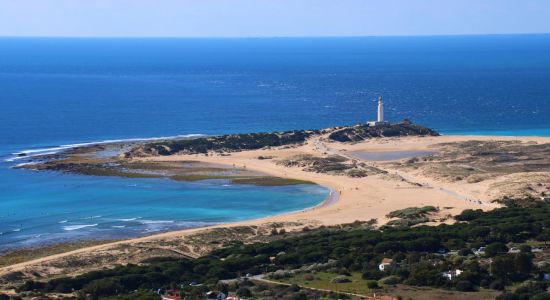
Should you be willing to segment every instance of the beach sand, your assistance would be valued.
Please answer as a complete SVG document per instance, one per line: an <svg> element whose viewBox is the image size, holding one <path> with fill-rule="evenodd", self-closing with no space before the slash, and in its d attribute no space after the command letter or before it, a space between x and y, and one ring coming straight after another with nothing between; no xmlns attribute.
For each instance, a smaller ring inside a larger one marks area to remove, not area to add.
<svg viewBox="0 0 550 300"><path fill-rule="evenodd" d="M376 219L379 225L385 224L389 219L385 216L390 212L410 207L432 206L439 207L440 211L434 217L450 222L445 216L458 214L466 209L477 209L490 210L500 205L491 202L495 196L488 190L492 181L473 184L462 182L448 182L424 175L420 172L403 170L395 167L390 163L377 161L365 163L384 170L389 173L359 178L310 172L305 171L298 167L285 167L276 163L279 160L297 155L307 154L319 156L324 155L339 155L350 157L356 151L382 152L395 151L433 151L436 144L474 140L494 141L492 140L549 143L550 138L534 137L500 137L441 136L437 137L406 137L373 139L354 144L328 143L317 137L310 140L304 145L295 147L236 152L226 155L213 154L207 155L177 155L162 157L141 158L142 160L165 161L187 161L191 160L244 168L279 177L306 180L330 188L334 193L324 203L316 207L296 212L259 219L204 228L198 228L171 232L84 248L65 253L53 255L1 268L0 275L16 271L27 272L41 270L46 273L64 274L65 270L51 270L56 262L83 255L87 257L100 256L124 245L132 246L142 243L154 244L165 240L182 240L192 235L217 228L229 228L239 226L259 226L271 223L277 223L287 231L300 230L305 226L316 227L323 225L327 226ZM191 257L203 254L187 252ZM104 265L98 264L91 267L106 267L107 261ZM273 158L269 159L257 159L261 156Z"/></svg>

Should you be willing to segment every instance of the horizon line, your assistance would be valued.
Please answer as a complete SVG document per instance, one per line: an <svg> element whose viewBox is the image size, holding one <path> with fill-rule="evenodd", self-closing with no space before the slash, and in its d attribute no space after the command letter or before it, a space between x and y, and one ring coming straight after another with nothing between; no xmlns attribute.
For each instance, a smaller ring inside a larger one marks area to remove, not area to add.
<svg viewBox="0 0 550 300"><path fill-rule="evenodd" d="M550 35L550 32L532 32L528 33L484 33L436 34L427 34L405 35L315 35L277 36L130 36L132 35L126 36L88 36L56 35L49 36L27 35L14 36L8 35L0 35L2 39L8 38L21 39L27 38L62 39L283 39L306 38L381 38L404 37L452 37L469 36L473 37L478 36L503 36L538 35Z"/></svg>

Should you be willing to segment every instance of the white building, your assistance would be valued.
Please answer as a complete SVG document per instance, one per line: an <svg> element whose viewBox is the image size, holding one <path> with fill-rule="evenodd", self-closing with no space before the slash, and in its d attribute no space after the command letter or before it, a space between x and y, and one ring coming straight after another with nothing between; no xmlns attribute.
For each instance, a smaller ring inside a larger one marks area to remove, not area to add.
<svg viewBox="0 0 550 300"><path fill-rule="evenodd" d="M367 123L371 126L382 126L390 124L388 123L390 122L386 122L384 116L384 105L382 97L380 96L378 100L378 104L377 119L376 121L370 121Z"/></svg>
<svg viewBox="0 0 550 300"><path fill-rule="evenodd" d="M457 278L463 271L458 269L451 271L443 272L442 276L448 279L448 280L452 280Z"/></svg>
<svg viewBox="0 0 550 300"><path fill-rule="evenodd" d="M388 258L384 258L379 265L379 269L380 271L384 271L388 269L394 265L394 263L393 259Z"/></svg>

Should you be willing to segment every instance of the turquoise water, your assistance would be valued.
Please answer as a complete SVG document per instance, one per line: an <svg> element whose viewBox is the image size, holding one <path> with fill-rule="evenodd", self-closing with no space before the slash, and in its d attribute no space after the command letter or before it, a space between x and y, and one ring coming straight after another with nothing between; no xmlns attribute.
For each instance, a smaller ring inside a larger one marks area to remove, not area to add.
<svg viewBox="0 0 550 300"><path fill-rule="evenodd" d="M376 98L381 95L385 98L387 120L396 121L408 118L447 134L536 135L550 136L550 35L512 35L504 36L254 39L70 39L0 38L0 233L0 249L77 238L108 238L140 235L177 228L246 219L300 209L317 204L327 195L327 191L314 186L274 187L235 186L222 182L178 183L167 180L104 178L34 172L9 169L15 164L24 163L25 159L12 160L15 152L44 150L40 153L56 152L61 145L109 140L197 134L215 134L326 127L363 122L376 118Z"/></svg>
<svg viewBox="0 0 550 300"><path fill-rule="evenodd" d="M76 239L110 239L151 234L169 230L209 225L262 217L298 210L317 205L325 199L328 194L327 189L313 185L270 187L231 184L225 181L215 180L192 183L177 182L166 179L136 179L71 175L52 172L35 172L23 170L8 170L3 165L0 174L0 191L0 250L22 246L34 246L48 242L74 241Z"/></svg>

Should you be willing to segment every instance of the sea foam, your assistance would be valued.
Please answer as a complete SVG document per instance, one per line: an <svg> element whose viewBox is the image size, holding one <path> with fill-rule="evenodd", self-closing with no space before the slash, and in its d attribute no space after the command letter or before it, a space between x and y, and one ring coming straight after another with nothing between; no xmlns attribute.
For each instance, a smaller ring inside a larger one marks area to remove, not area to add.
<svg viewBox="0 0 550 300"><path fill-rule="evenodd" d="M89 146L111 144L115 143L134 142L148 141L163 140L178 139L183 138L195 138L205 136L207 136L203 134L189 134L185 135L180 135L159 137L141 138L119 139L107 140L91 142L70 144L56 146L52 147L35 149L30 149L12 153L13 156L4 160L7 162L13 162L17 160L30 158L40 156L57 154L63 151L75 148Z"/></svg>
<svg viewBox="0 0 550 300"><path fill-rule="evenodd" d="M88 227L94 227L98 225L99 224L87 224L85 225L76 225L62 226L63 230L67 231L71 231L80 229Z"/></svg>

